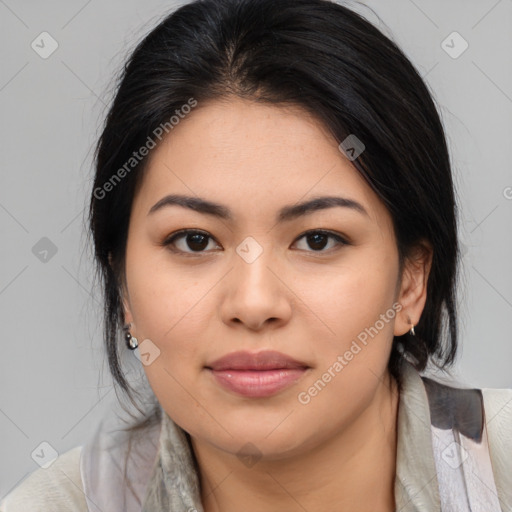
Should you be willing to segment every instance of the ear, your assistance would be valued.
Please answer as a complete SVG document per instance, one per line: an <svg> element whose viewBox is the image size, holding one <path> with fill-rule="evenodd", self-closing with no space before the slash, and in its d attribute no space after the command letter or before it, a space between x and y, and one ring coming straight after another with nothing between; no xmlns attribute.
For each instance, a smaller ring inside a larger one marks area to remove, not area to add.
<svg viewBox="0 0 512 512"><path fill-rule="evenodd" d="M403 306L396 318L394 329L394 336L400 336L408 332L413 325L417 325L419 321L425 305L427 296L427 284L432 262L433 252L431 244L426 241L422 241L412 249L409 255L404 262L403 272L397 301Z"/></svg>
<svg viewBox="0 0 512 512"><path fill-rule="evenodd" d="M129 304L129 300L127 298L124 293L121 297L123 308L124 323L127 324L133 324L133 316L131 312L131 308Z"/></svg>
<svg viewBox="0 0 512 512"><path fill-rule="evenodd" d="M121 285L120 283L119 290L120 298L122 303L123 311L123 316L124 324L133 324L133 316L131 312L131 309L125 280L122 278L120 279ZM112 255L109 251L108 258L109 264L115 274L115 270L112 259Z"/></svg>
<svg viewBox="0 0 512 512"><path fill-rule="evenodd" d="M131 307L129 297L125 280L121 278L121 284L119 288L120 298L122 303L123 311L123 315L124 325L133 324L133 316L131 311Z"/></svg>

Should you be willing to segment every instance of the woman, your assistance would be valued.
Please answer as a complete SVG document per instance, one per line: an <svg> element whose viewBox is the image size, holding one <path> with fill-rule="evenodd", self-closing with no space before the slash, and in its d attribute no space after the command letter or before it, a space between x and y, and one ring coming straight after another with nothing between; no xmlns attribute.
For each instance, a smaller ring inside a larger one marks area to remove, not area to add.
<svg viewBox="0 0 512 512"><path fill-rule="evenodd" d="M459 390L419 375L431 363L445 369L454 361L457 345L455 289L458 253L455 195L443 128L431 96L416 70L394 43L353 11L326 0L200 0L185 5L165 19L142 41L128 61L97 148L96 175L91 197L90 224L105 294L105 339L110 367L118 386L134 399L121 365L120 337L137 353L157 403L137 425L110 431L104 424L89 442L61 456L47 470L39 470L8 496L1 510L201 511L348 510L364 511L512 510L512 468L507 456L512 452L512 390Z"/></svg>

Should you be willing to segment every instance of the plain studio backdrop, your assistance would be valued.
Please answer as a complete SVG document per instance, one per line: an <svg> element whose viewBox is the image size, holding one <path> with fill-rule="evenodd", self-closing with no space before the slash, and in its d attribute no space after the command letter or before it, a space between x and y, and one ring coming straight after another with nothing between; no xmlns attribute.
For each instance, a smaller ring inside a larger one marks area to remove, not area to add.
<svg viewBox="0 0 512 512"><path fill-rule="evenodd" d="M0 86L1 130L0 218L1 240L0 293L1 330L0 389L0 499L40 464L37 453L62 453L83 442L116 400L102 345L100 296L93 287L91 252L85 248L84 222L92 176L92 149L112 94L113 78L130 50L177 2L157 0L48 0L0 0ZM438 104L448 137L460 207L460 237L464 254L459 296L461 351L452 375L461 383L481 387L512 387L512 143L512 0L371 0L358 4L346 2L378 26L401 47L425 79Z"/></svg>

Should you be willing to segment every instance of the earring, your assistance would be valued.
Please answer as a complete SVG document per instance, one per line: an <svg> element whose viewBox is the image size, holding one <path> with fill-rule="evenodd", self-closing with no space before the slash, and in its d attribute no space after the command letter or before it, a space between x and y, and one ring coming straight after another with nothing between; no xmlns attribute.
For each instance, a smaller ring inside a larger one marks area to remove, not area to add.
<svg viewBox="0 0 512 512"><path fill-rule="evenodd" d="M409 334L413 336L415 336L414 324L411 321L410 317L408 316L407 318L408 322L411 326L410 331L409 329Z"/></svg>
<svg viewBox="0 0 512 512"><path fill-rule="evenodd" d="M133 350L135 350L138 346L138 341L136 337L132 336L130 332L129 331L131 324L127 324L129 325L124 326L125 334L125 341L128 349Z"/></svg>

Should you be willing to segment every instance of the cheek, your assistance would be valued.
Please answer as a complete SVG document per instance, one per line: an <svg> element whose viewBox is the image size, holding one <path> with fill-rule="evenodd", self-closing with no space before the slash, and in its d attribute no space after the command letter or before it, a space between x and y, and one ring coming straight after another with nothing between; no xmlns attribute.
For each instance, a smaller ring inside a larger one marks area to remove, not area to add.
<svg viewBox="0 0 512 512"><path fill-rule="evenodd" d="M200 343L200 333L204 331L205 317L204 308L207 303L204 299L204 289L190 282L185 282L184 276L165 276L154 270L155 273L132 280L131 298L132 310L137 333L142 339L150 339L161 350L160 363L173 372L187 366L190 370L192 365L200 366L201 362Z"/></svg>
<svg viewBox="0 0 512 512"><path fill-rule="evenodd" d="M393 329L394 309L390 310L395 300L395 290L398 277L398 264L392 256L386 256L385 252L363 251L354 251L338 266L327 274L322 269L315 275L310 273L307 277L300 278L300 296L311 311L316 312L324 329L324 339L333 341L337 348L341 348L359 335L376 324L383 338L388 338ZM387 314L384 324L378 319Z"/></svg>
<svg viewBox="0 0 512 512"><path fill-rule="evenodd" d="M387 369L393 336L394 320L399 309L394 300L397 274L397 267L390 264L384 265L384 259L360 258L357 264L346 267L326 282L325 293L309 294L311 310L318 311L323 322L315 338L319 356L315 370L299 389L297 395L298 406L309 417L335 417L342 424L363 411L371 401ZM331 335L325 336L326 331Z"/></svg>
<svg viewBox="0 0 512 512"><path fill-rule="evenodd" d="M130 298L130 305L137 331L140 335L160 342L188 323L187 319L196 315L195 307L204 293L204 286L193 267L182 269L172 265L167 249L154 246L148 243L141 237L141 242L128 244L126 262L126 277ZM135 233L133 239L137 238Z"/></svg>
<svg viewBox="0 0 512 512"><path fill-rule="evenodd" d="M203 363L203 357L200 333L204 331L204 304L204 288L199 285L200 280L170 270L169 266L150 259L143 260L138 266L132 258L132 267L127 266L127 278L134 321L139 340L149 339L158 355L149 364L142 366L148 381L155 395L164 408L180 424L190 418L201 414L200 404L193 399L200 384L198 379Z"/></svg>
<svg viewBox="0 0 512 512"><path fill-rule="evenodd" d="M214 318L218 309L218 300L215 300L215 286L220 277L211 266L203 265L176 266L164 249L147 246L135 246L134 243L130 253L127 249L126 276L130 297L131 312L139 340L149 339L157 348L159 354L152 364L143 367L149 382L160 402L172 399L172 406L169 410L187 409L190 405L190 396L185 390L197 389L200 384L199 380L208 352L210 333Z"/></svg>

